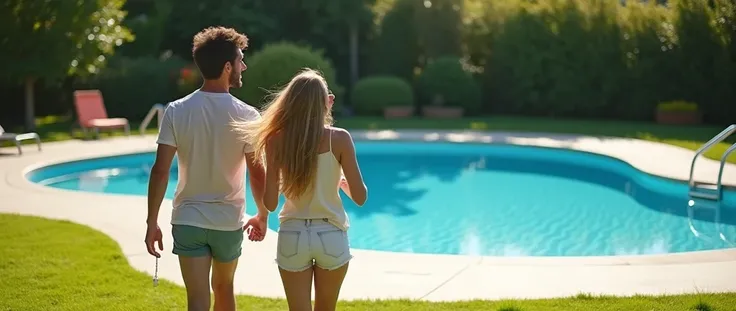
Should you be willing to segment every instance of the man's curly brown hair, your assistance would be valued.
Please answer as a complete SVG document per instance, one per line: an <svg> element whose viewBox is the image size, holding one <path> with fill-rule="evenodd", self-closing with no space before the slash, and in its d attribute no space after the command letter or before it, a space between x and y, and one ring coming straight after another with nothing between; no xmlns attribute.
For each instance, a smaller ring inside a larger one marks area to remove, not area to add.
<svg viewBox="0 0 736 311"><path fill-rule="evenodd" d="M245 50L248 46L248 39L246 35L242 34L231 28L219 26L205 28L194 36L192 50L194 61L204 79L210 80L217 79L221 76L225 63L230 62L233 67L237 54L237 50Z"/></svg>

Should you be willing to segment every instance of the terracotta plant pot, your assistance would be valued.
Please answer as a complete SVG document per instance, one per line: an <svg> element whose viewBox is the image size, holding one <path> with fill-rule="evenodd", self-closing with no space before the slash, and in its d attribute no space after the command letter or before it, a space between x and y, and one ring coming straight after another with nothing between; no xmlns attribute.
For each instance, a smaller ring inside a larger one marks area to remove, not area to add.
<svg viewBox="0 0 736 311"><path fill-rule="evenodd" d="M386 119L403 118L407 118L413 116L414 107L410 106L396 106L394 107L390 107L384 108L384 116Z"/></svg>
<svg viewBox="0 0 736 311"><path fill-rule="evenodd" d="M435 118L450 119L461 118L464 113L464 109L459 107L434 106L426 106L421 109L423 117L430 118Z"/></svg>
<svg viewBox="0 0 736 311"><path fill-rule="evenodd" d="M679 125L696 125L702 123L702 117L700 112L696 111L666 111L658 110L656 113L656 122L660 124Z"/></svg>

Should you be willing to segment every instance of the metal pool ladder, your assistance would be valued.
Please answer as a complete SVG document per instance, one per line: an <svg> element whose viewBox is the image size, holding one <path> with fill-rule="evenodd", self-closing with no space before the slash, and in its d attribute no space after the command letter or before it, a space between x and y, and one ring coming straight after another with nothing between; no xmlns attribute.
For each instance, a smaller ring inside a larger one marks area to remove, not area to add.
<svg viewBox="0 0 736 311"><path fill-rule="evenodd" d="M723 154L720 160L720 166L716 183L714 184L694 181L694 173L695 163L698 157L715 145L723 141L735 132L736 132L736 124L732 124L714 137L697 150L691 164L689 179L689 194L691 197L710 200L719 201L722 199L722 179L723 171L725 166L726 160L731 153L736 150L736 143L730 146Z"/></svg>
<svg viewBox="0 0 736 311"><path fill-rule="evenodd" d="M160 129L161 124L165 107L164 105L160 104L154 104L146 116L141 124L139 129L140 135L144 135L147 127L153 119L154 115L157 116L158 125L157 129L161 130Z"/></svg>

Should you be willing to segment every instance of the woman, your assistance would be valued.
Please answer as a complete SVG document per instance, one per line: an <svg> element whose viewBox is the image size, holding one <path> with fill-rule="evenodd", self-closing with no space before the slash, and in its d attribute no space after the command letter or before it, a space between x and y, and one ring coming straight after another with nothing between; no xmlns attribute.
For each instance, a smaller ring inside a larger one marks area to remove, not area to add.
<svg viewBox="0 0 736 311"><path fill-rule="evenodd" d="M331 109L335 97L329 93L325 79L317 72L307 69L296 75L287 86L277 93L274 100L267 105L261 120L255 123L240 124L239 131L254 145L256 158L266 163L266 184L263 203L270 212L277 208L279 193L283 193L286 201L279 215L280 224L276 258L290 311L311 310L311 289L313 277L315 286L315 311L334 310L351 257L347 233L349 221L339 195L340 188L358 205L362 206L366 200L367 192L356 157L354 144L351 136L346 130L332 127ZM252 240L261 238L264 233L254 230L249 233Z"/></svg>

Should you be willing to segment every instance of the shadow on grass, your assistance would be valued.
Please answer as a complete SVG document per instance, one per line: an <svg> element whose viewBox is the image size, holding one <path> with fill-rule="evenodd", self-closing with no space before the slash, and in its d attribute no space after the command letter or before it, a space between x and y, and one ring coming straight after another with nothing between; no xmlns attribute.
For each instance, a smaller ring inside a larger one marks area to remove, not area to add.
<svg viewBox="0 0 736 311"><path fill-rule="evenodd" d="M692 310L697 311L712 311L714 310L710 305L702 301L692 307Z"/></svg>
<svg viewBox="0 0 736 311"><path fill-rule="evenodd" d="M574 298L578 300L593 300L597 298L592 295L593 294L588 293L578 293Z"/></svg>

